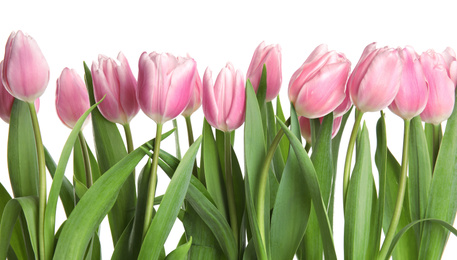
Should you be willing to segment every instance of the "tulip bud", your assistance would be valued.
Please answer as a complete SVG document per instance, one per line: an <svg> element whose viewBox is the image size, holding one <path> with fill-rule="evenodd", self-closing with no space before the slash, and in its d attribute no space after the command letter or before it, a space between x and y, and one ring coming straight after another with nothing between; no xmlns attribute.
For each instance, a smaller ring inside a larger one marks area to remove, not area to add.
<svg viewBox="0 0 457 260"><path fill-rule="evenodd" d="M188 117L192 115L201 105L202 101L202 82L197 69L195 71L195 75L194 82L192 87L192 91L190 100L187 106L183 112L182 113L183 117Z"/></svg>
<svg viewBox="0 0 457 260"><path fill-rule="evenodd" d="M209 124L218 129L225 132L229 132L236 129L242 125L245 119L245 79L243 73L239 70L235 70L231 63L227 63L226 67L221 70L214 84L213 83L211 70L207 67L203 79L203 95L202 106L205 117Z"/></svg>
<svg viewBox="0 0 457 260"><path fill-rule="evenodd" d="M129 123L134 116L138 113L139 109L137 98L137 82L131 70L128 62L124 55L120 52L117 59L120 61L120 65L112 59L99 54L98 63L94 62L93 61L91 70L92 74L95 100L98 102L104 97L106 98L97 106L99 110L104 117L111 122L118 123L123 125Z"/></svg>
<svg viewBox="0 0 457 260"><path fill-rule="evenodd" d="M56 97L56 107L57 113L60 119L65 125L71 129L75 126L76 123L79 119L90 107L89 97L84 83L82 79L74 69L65 68L62 72L60 76L57 80ZM83 127L87 124L89 117L87 117L84 123Z"/></svg>
<svg viewBox="0 0 457 260"><path fill-rule="evenodd" d="M6 44L2 78L3 84L10 94L19 99L30 103L35 101L45 90L49 81L50 73L48 64L36 42L33 38L25 34L21 31L11 33Z"/></svg>
<svg viewBox="0 0 457 260"><path fill-rule="evenodd" d="M399 90L394 100L389 107L391 111L404 119L410 119L420 114L426 106L429 93L429 88L425 78L421 64L419 60L419 57L412 47L408 46L399 52L403 65L403 69L402 71Z"/></svg>
<svg viewBox="0 0 457 260"><path fill-rule="evenodd" d="M299 122L301 134L305 139L307 143L312 143L312 137L310 119L305 117L300 116L299 118ZM338 117L335 117L333 121L332 136L332 140L337 134L341 125L342 120L342 116ZM320 117L322 118L319 118L320 123L322 123L324 117Z"/></svg>
<svg viewBox="0 0 457 260"><path fill-rule="evenodd" d="M376 49L376 43L372 43L366 47L359 61L348 80L348 87L352 102L361 112L372 112L382 110L391 104L397 94L399 89L402 70L402 64L397 50L392 48L385 47L380 49Z"/></svg>
<svg viewBox="0 0 457 260"><path fill-rule="evenodd" d="M274 99L279 93L282 81L281 54L281 49L279 45L272 45L266 46L263 41L256 49L247 72L247 77L251 82L256 93L259 86L264 65L266 66L267 76L267 80L266 101L270 101Z"/></svg>
<svg viewBox="0 0 457 260"><path fill-rule="evenodd" d="M448 76L451 78L455 86L456 84L457 86L457 63L456 54L452 48L448 47L447 47L443 53L442 55L445 60L447 67Z"/></svg>
<svg viewBox="0 0 457 260"><path fill-rule="evenodd" d="M349 91L346 91L346 96L342 103L333 111L334 117L335 118L342 116L348 112L352 106L352 103L350 98Z"/></svg>
<svg viewBox="0 0 457 260"><path fill-rule="evenodd" d="M425 76L429 86L429 95L426 107L420 115L422 120L427 123L439 124L450 116L453 110L455 99L455 85L448 74L446 62L443 56L439 53L430 50L421 54L420 59Z"/></svg>
<svg viewBox="0 0 457 260"><path fill-rule="evenodd" d="M342 103L346 96L345 92L346 88L346 83L350 70L351 64L344 54L333 51L328 51L327 45L324 44L317 47L299 69L292 75L289 85L289 98L296 110L298 115L310 118L318 118L324 116L332 111Z"/></svg>
<svg viewBox="0 0 457 260"><path fill-rule="evenodd" d="M141 56L139 62L138 91L138 99L140 106L144 113L156 122L161 124L178 116L186 107L190 101L196 68L196 62L190 58L177 58L170 54L159 54L155 52L148 54L145 51Z"/></svg>

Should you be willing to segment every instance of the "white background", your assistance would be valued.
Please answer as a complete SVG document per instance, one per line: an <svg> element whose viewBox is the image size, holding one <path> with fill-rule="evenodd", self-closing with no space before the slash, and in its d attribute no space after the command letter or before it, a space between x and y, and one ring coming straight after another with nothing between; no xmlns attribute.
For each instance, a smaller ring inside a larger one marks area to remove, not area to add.
<svg viewBox="0 0 457 260"><path fill-rule="evenodd" d="M327 43L329 48L346 54L354 68L366 44L377 41L379 46L389 45L393 47L411 45L420 53L430 48L441 51L450 46L457 50L456 8L447 1L422 2L416 1L316 1L251 2L239 1L171 1L155 2L77 1L4 1L0 6L0 45L5 44L11 31L22 30L36 39L51 68L51 78L48 88L41 99L41 107L38 115L44 142L57 162L64 143L70 132L59 120L55 108L55 82L64 67L74 68L83 76L82 62L86 61L90 65L101 53L115 58L120 50L125 53L136 76L138 69L138 59L143 51L169 52L179 56L191 55L197 62L201 77L208 66L212 69L214 78L225 63L230 61L238 68L246 72L255 49L260 42L265 40L267 44L281 44L283 57L283 83L280 95L285 111L288 116L287 87L291 76L301 65L314 48L321 43ZM338 256L343 259L343 222L341 193L343 160L353 120L351 116L341 146L336 190L335 243ZM392 113L387 111L388 145L400 162L403 127L402 121ZM141 112L132 121L133 143L137 146L155 136L155 124ZM6 149L8 125L0 121L0 181L10 191L6 160ZM113 249L106 219L102 225L103 259L109 259ZM364 114L370 133L371 149L375 149L375 124L379 113ZM178 220L166 245L167 253L174 248L183 230ZM455 259L457 240L451 237L442 259ZM180 116L179 122L182 150L188 149L184 121ZM195 136L201 133L202 111L200 109L193 117ZM236 148L238 155L242 159L242 132L241 128L237 131ZM159 175L159 194L166 190L167 178ZM174 152L174 143L171 138L161 146L169 152ZM84 131L86 138L91 141L91 124ZM66 175L71 181L72 177L70 162ZM60 206L59 225L64 218L63 210ZM171 123L165 124L165 131L172 128ZM0 48L0 57L4 56L4 50ZM92 150L94 144L89 140Z"/></svg>

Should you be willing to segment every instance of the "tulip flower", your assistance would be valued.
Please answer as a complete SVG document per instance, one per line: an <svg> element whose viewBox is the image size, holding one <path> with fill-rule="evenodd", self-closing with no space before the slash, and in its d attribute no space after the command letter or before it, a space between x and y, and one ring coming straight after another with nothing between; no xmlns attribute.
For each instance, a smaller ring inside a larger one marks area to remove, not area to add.
<svg viewBox="0 0 457 260"><path fill-rule="evenodd" d="M65 68L62 72L60 76L57 80L56 97L56 105L57 113L60 119L65 125L71 129L73 128L78 120L90 107L89 97L86 89L85 84L82 79L74 69ZM85 122L84 125L88 122L88 117Z"/></svg>
<svg viewBox="0 0 457 260"><path fill-rule="evenodd" d="M346 83L350 70L351 64L344 54L333 51L328 51L328 46L324 44L317 47L303 64L292 76L289 85L289 98L296 110L298 115L310 118L319 118L331 112L342 103L346 96Z"/></svg>
<svg viewBox="0 0 457 260"><path fill-rule="evenodd" d="M452 80L455 86L456 84L457 86L457 63L456 54L454 50L451 48L449 47L448 46L442 54L447 66L446 68L449 76Z"/></svg>
<svg viewBox="0 0 457 260"><path fill-rule="evenodd" d="M50 73L48 64L36 42L32 37L26 35L21 31L11 33L6 44L2 77L3 84L9 93L14 96L14 97L32 104L45 90L49 81Z"/></svg>
<svg viewBox="0 0 457 260"><path fill-rule="evenodd" d="M419 60L419 57L412 47L409 46L399 51L403 64L403 69L402 71L399 90L394 100L389 107L391 111L404 119L411 119L421 113L424 109L427 103L429 92L429 88L425 78L422 66Z"/></svg>
<svg viewBox="0 0 457 260"><path fill-rule="evenodd" d="M187 106L182 113L183 117L188 117L192 115L201 105L202 101L202 81L199 75L198 70L195 70L195 75L194 82L192 87L192 91L190 100Z"/></svg>
<svg viewBox="0 0 457 260"><path fill-rule="evenodd" d="M431 50L423 53L420 57L420 61L427 81L429 85L429 95L426 107L420 115L422 120L427 123L435 124L436 125L447 119L451 114L453 110L455 99L455 85L447 71L447 65L444 56Z"/></svg>
<svg viewBox="0 0 457 260"><path fill-rule="evenodd" d="M256 49L248 69L247 73L247 77L251 82L256 93L258 89L260 82L264 65L266 66L267 76L267 80L266 101L270 101L274 99L279 93L282 81L281 54L281 49L279 45L269 45L267 47L263 41Z"/></svg>
<svg viewBox="0 0 457 260"><path fill-rule="evenodd" d="M349 91L346 91L346 96L342 103L333 111L334 117L335 118L342 116L348 112L352 106L352 103L350 98Z"/></svg>
<svg viewBox="0 0 457 260"><path fill-rule="evenodd" d="M300 128L301 134L305 139L307 143L312 143L311 123L309 118L304 117L300 116L299 119ZM337 134L341 125L342 120L342 116L338 117L337 117L333 119L332 138L331 136L332 140ZM320 117L322 118L319 118L320 123L322 123L324 117Z"/></svg>
<svg viewBox="0 0 457 260"><path fill-rule="evenodd" d="M94 95L97 102L101 100L104 96L106 98L97 106L101 113L107 120L124 125L129 123L134 116L138 113L139 107L136 95L137 95L137 82L131 70L128 62L125 56L120 52L117 58L120 63L118 64L115 60L99 54L98 63L94 61L91 68L94 88Z"/></svg>
<svg viewBox="0 0 457 260"><path fill-rule="evenodd" d="M245 79L243 74L240 70L236 70L231 63L227 63L226 67L221 70L214 84L213 83L211 70L207 67L203 79L203 97L202 106L205 117L209 124L218 129L225 132L229 132L238 128L243 124L245 117Z"/></svg>
<svg viewBox="0 0 457 260"><path fill-rule="evenodd" d="M372 43L366 47L359 61L348 80L348 89L353 103L361 112L370 112L382 110L391 104L397 94L399 89L402 70L402 65L400 57L396 49L385 47L380 49L376 49L376 43Z"/></svg>
<svg viewBox="0 0 457 260"><path fill-rule="evenodd" d="M187 106L190 100L193 88L192 87L194 80L196 68L196 62L190 58L177 58L170 54L159 54L155 52L148 54L145 51L140 58L139 65L138 88L138 101L143 112L157 123L161 124L178 116Z"/></svg>

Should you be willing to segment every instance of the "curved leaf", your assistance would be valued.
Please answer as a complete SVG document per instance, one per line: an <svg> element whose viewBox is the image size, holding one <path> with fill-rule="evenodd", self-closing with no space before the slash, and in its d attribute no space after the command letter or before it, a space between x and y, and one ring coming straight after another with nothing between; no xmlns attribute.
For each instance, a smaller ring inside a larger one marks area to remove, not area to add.
<svg viewBox="0 0 457 260"><path fill-rule="evenodd" d="M169 254L167 256L165 259L166 260L184 260L188 259L188 253L192 243L192 238L191 236L188 242L184 244L179 246Z"/></svg>

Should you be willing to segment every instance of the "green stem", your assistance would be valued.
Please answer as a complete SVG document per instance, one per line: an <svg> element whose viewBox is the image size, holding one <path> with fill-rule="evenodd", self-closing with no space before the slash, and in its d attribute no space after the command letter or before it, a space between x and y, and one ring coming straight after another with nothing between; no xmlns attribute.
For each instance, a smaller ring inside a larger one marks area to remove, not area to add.
<svg viewBox="0 0 457 260"><path fill-rule="evenodd" d="M81 130L78 134L78 137L82 151L84 164L85 169L86 183L86 187L89 188L91 187L93 183L91 167L90 166L90 162L89 155L86 142L82 132Z"/></svg>
<svg viewBox="0 0 457 260"><path fill-rule="evenodd" d="M157 122L157 129L155 141L154 146L154 151L152 164L149 182L148 187L148 195L146 205L145 216L143 230L143 238L145 237L150 225L152 218L154 202L155 190L156 190L157 176L158 159L159 155L162 130L162 124Z"/></svg>
<svg viewBox="0 0 457 260"><path fill-rule="evenodd" d="M230 132L224 132L224 138L225 164L226 188L228 201L230 221L233 234L238 245L239 236L236 210L234 195L232 172L231 146L231 136Z"/></svg>
<svg viewBox="0 0 457 260"><path fill-rule="evenodd" d="M433 125L433 160L431 163L434 170L434 166L436 162L440 146L441 139L440 136L441 129L440 124L436 124L438 125Z"/></svg>
<svg viewBox="0 0 457 260"><path fill-rule="evenodd" d="M311 149L311 144L307 142L306 141L305 149L306 153L309 153L310 147Z"/></svg>
<svg viewBox="0 0 457 260"><path fill-rule="evenodd" d="M177 121L178 120L174 119L172 121L173 126L175 129L174 134L175 138L176 154L177 159L181 160L181 152L179 139L178 126Z"/></svg>
<svg viewBox="0 0 457 260"><path fill-rule="evenodd" d="M132 136L131 129L129 123L127 123L123 125L124 130L126 138L127 145L127 149L128 153L131 153L134 149L133 141Z"/></svg>
<svg viewBox="0 0 457 260"><path fill-rule="evenodd" d="M348 146L347 151L344 170L343 181L343 210L346 203L346 198L349 181L352 157L355 143L358 131L363 114L364 113L356 109L356 117L353 128L351 134Z"/></svg>
<svg viewBox="0 0 457 260"><path fill-rule="evenodd" d="M261 236L263 243L265 243L265 199L269 168L270 168L271 162L281 139L285 132L281 129L277 134L271 144L268 150L260 175L259 187L257 197L258 199L256 207L256 211L258 219L257 219Z"/></svg>
<svg viewBox="0 0 457 260"><path fill-rule="evenodd" d="M39 259L45 260L45 247L44 230L45 212L47 196L46 191L46 174L45 157L39 125L35 108L33 101L32 103L28 103L35 137L37 153L38 164L39 174L39 202L38 233L39 255Z"/></svg>
<svg viewBox="0 0 457 260"><path fill-rule="evenodd" d="M192 127L190 116L188 116L186 117L185 118L187 130L188 138L189 147L194 143L194 139ZM195 160L193 170L193 175L199 179L201 180L198 175L197 164Z"/></svg>
<svg viewBox="0 0 457 260"><path fill-rule="evenodd" d="M398 185L398 190L396 203L393 215L387 232L380 252L378 258L383 260L387 257L387 253L394 237L397 229L398 224L402 211L406 187L407 177L408 156L409 144L410 120L404 119L404 139L403 146L402 161L400 177Z"/></svg>

